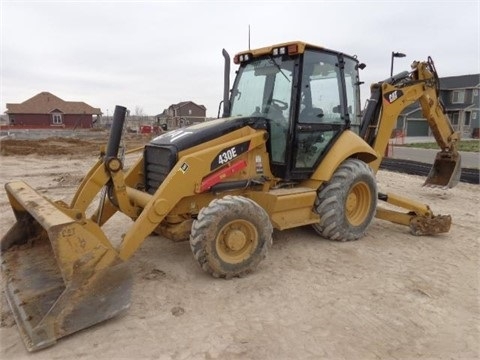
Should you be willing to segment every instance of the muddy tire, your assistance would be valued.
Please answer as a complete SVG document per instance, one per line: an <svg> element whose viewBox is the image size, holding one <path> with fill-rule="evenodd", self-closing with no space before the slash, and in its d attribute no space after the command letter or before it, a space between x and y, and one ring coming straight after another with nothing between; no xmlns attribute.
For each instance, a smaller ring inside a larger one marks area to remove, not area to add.
<svg viewBox="0 0 480 360"><path fill-rule="evenodd" d="M201 210L193 224L190 239L190 245L195 258L203 270L215 277L231 278L245 275L253 271L266 256L268 248L272 245L272 226L268 215L263 208L253 201L247 198L239 196L227 196L220 199L215 199L206 207Z"/></svg>
<svg viewBox="0 0 480 360"><path fill-rule="evenodd" d="M314 208L316 212L320 215L320 219L319 223L313 225L314 229L323 237L331 240L340 241L350 241L358 239L364 235L375 214L377 202L377 187L375 178L372 169L365 163L357 159L348 159L341 164L335 172L330 181L322 185L318 190Z"/></svg>

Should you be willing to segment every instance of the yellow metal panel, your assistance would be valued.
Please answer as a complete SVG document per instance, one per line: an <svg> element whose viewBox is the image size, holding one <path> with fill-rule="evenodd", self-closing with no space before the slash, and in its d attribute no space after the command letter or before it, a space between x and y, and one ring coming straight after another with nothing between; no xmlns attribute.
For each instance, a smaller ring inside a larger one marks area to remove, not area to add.
<svg viewBox="0 0 480 360"><path fill-rule="evenodd" d="M295 188L291 189L283 189L271 190L268 194L270 199L268 203L273 205L273 211L276 212L301 208L306 206L312 208L314 202L316 197L316 191L309 188Z"/></svg>
<svg viewBox="0 0 480 360"><path fill-rule="evenodd" d="M377 207L375 218L376 216L376 218L384 220L403 225L405 225L409 226L411 221L414 216L414 215L409 214L405 213L401 213L397 211L385 209L380 207Z"/></svg>
<svg viewBox="0 0 480 360"><path fill-rule="evenodd" d="M320 219L318 215L312 211L312 207L308 208L297 209L294 211L287 211L275 213L271 218L272 224L276 229L281 230L318 223Z"/></svg>
<svg viewBox="0 0 480 360"><path fill-rule="evenodd" d="M247 196L256 202L266 210L269 215L274 227L281 230L314 223L319 221L318 215L313 212L313 207L316 196L316 189L306 188L291 188L277 189L266 192L258 192L252 191L247 193Z"/></svg>
<svg viewBox="0 0 480 360"><path fill-rule="evenodd" d="M71 217L58 210L57 206L38 193L26 183L22 181L14 181L6 184L5 187L11 205L15 212L18 213L28 212L44 229L47 229L55 226L68 224L75 221Z"/></svg>
<svg viewBox="0 0 480 360"><path fill-rule="evenodd" d="M355 157L369 163L377 159L378 155L366 142L353 132L348 129L341 134L339 139L334 144L311 177L311 179L319 181L329 181L335 171L344 160L351 157Z"/></svg>
<svg viewBox="0 0 480 360"><path fill-rule="evenodd" d="M388 193L387 196L387 203L409 210L413 211L417 214L428 216L433 215L428 205L406 198L396 194Z"/></svg>

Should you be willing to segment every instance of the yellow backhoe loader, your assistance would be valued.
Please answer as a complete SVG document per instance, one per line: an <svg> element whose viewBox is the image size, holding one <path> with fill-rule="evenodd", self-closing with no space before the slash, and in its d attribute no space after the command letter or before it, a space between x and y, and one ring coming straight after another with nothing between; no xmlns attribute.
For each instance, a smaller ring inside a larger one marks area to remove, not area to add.
<svg viewBox="0 0 480 360"><path fill-rule="evenodd" d="M239 66L233 87L229 85L230 57L224 50L225 68L223 115L218 119L163 133L139 150L138 160L126 170L119 149L126 108L117 105L108 144L82 182L69 204L49 200L22 181L12 181L4 186L17 221L1 241L1 253L6 295L27 348L31 351L52 345L60 338L114 316L129 307L132 283L127 261L152 232L173 240L189 240L194 257L202 269L215 277L231 278L252 272L265 256L272 241L272 231L310 225L324 238L340 241L356 240L363 236L374 216L408 226L414 235L435 234L449 231L451 216L434 215L428 206L396 195L378 193L375 177L399 113L407 106L418 100L441 150L425 183L430 186L453 187L460 179L460 158L456 146L459 136L452 128L439 100L438 77L432 61L414 62L410 72L404 72L372 85L371 97L361 115L359 70L365 66L354 57L335 51L301 42L290 42L238 53L233 62ZM118 211L133 219L118 247L104 232L102 227ZM378 200L397 206L398 212L377 206ZM96 203L96 211L87 217L87 209Z"/></svg>

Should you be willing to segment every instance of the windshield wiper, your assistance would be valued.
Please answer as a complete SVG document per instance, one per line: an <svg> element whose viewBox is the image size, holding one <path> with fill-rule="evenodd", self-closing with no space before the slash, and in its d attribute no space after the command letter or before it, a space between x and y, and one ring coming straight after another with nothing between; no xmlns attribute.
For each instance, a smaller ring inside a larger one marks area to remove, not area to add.
<svg viewBox="0 0 480 360"><path fill-rule="evenodd" d="M286 75L281 68L277 62L276 64L276 62L272 55L269 55L269 57L270 59L281 73L287 80L289 82L291 82L289 78Z"/></svg>

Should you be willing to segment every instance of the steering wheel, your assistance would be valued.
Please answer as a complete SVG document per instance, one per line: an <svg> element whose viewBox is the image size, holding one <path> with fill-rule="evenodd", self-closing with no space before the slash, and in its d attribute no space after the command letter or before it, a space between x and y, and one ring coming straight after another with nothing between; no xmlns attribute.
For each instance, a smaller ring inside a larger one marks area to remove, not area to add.
<svg viewBox="0 0 480 360"><path fill-rule="evenodd" d="M277 99L272 99L271 101L271 105L273 105L278 108L278 109L282 111L287 109L288 107L288 103L285 102Z"/></svg>

